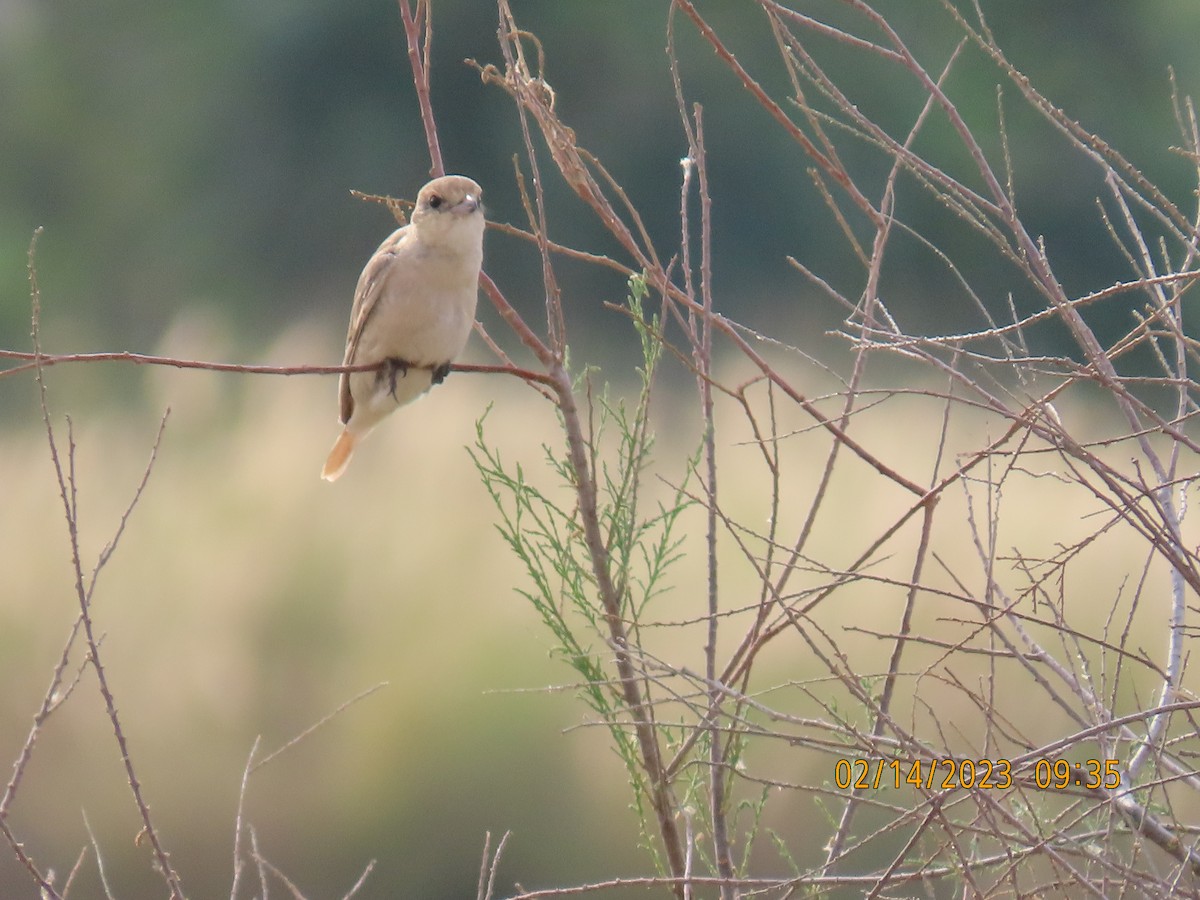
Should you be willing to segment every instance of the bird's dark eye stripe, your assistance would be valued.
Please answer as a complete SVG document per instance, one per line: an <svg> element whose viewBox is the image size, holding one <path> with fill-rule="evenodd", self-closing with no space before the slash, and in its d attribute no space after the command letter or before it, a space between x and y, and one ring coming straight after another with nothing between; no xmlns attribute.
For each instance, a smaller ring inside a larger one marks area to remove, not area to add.
<svg viewBox="0 0 1200 900"><path fill-rule="evenodd" d="M429 198L428 204L431 208L436 209L442 205L443 201L442 196L435 194Z"/></svg>

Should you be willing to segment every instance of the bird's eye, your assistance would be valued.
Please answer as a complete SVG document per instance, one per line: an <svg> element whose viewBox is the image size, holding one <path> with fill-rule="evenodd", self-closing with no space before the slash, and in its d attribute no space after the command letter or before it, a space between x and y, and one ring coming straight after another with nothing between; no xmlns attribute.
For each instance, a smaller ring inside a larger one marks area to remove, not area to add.
<svg viewBox="0 0 1200 900"><path fill-rule="evenodd" d="M440 195L434 194L429 199L428 204L430 208L437 209L443 204L443 199Z"/></svg>

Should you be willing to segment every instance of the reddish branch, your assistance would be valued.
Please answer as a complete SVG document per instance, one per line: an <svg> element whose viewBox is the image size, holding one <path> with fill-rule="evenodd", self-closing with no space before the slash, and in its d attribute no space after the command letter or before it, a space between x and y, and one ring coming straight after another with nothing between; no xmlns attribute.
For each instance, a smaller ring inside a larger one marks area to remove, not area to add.
<svg viewBox="0 0 1200 900"><path fill-rule="evenodd" d="M20 351L0 350L0 359L28 360L23 364L0 370L0 378L28 371L69 363L123 362L138 365L149 365L233 373L287 376L304 375L328 375L381 369L382 364L338 365L308 365L280 366L214 362L134 353L125 351L51 355ZM483 374L508 374L527 381L550 384L549 378L544 374L512 366L465 364L455 364L450 367L452 372Z"/></svg>

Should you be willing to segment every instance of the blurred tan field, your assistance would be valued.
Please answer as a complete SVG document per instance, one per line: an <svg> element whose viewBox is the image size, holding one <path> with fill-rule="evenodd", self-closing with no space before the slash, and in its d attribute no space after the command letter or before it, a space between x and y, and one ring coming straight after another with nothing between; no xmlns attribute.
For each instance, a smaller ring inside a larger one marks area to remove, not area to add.
<svg viewBox="0 0 1200 900"><path fill-rule="evenodd" d="M334 429L334 378L231 375L147 367L133 374L142 396L131 406L98 402L85 365L47 370L52 419L63 454L71 416L85 573L112 534L142 475L162 410L172 410L149 483L95 592L94 610L105 664L150 806L193 897L228 891L239 783L253 742L261 735L260 760L364 690L388 682L250 777L245 809L263 853L312 896L341 896L371 858L379 861L361 896L463 896L472 889L485 832L514 831L500 872L528 886L644 870L649 860L631 847L626 775L602 728L574 728L593 718L571 690L541 690L570 683L575 673L548 653L552 641L518 590L525 574L495 532L496 515L466 450L487 408L486 439L506 460L568 505L571 497L544 466L542 445L561 441L551 405L511 377L459 374L380 428L334 487L316 477ZM76 612L67 537L42 423L29 414L0 439L0 563L6 584L0 599L0 751L15 759ZM110 876L130 893L156 890L112 734L90 670L43 731L12 817L41 863L64 873L89 841L85 812ZM1140 578L1147 580L1129 644L1154 657L1167 599L1165 574L1119 526L1098 537L1062 575L1073 627L1094 635L1120 631ZM866 632L895 633L919 529L908 526L863 581L840 588L811 613L863 679L884 673L890 645ZM814 590L852 560L912 503L898 491L877 493L865 463L843 452L805 563L791 578L792 591ZM1050 476L1061 464L1048 454L1044 468L1006 481L998 545L1038 559L1096 530L1098 510L1081 491ZM704 588L702 509L685 512L686 558L670 572L671 591L651 605L645 645L675 665L702 667ZM911 478L933 481L944 403L932 396L909 396L867 407L850 426L854 437ZM763 532L771 512L762 453L738 409L728 400L718 408L720 503L729 519ZM781 543L794 540L829 448L829 437L780 403ZM750 685L769 706L796 715L820 715L812 696L836 702L841 687L810 680L823 671L800 640L772 642ZM649 489L667 497L695 448L699 418L680 382L659 392L651 412L659 435ZM928 586L981 585L981 566L968 532L965 493L955 487L939 507ZM982 718L950 685L924 682L916 707L908 699L918 680L905 679L897 716L954 727L948 744L976 753ZM721 629L731 650L757 602L762 583L728 532L721 539L721 608L733 611ZM768 740L750 750L754 770L786 782L831 783L834 755ZM829 826L809 795L795 792L768 807L768 820L802 848L809 830L814 854ZM915 631L954 642L977 616L958 599L924 590L916 607ZM993 686L1011 727L1048 741L1064 729L1056 710L1022 702L1020 681ZM233 352L219 327L186 320L173 329L160 352L220 361ZM289 364L327 357L330 337L311 322L282 335L261 361ZM950 419L944 466L1004 425L957 407ZM26 875L7 859L0 870L4 897L35 896ZM963 655L951 668L976 688L988 679L987 657ZM1081 433L1106 432L1087 407L1060 407ZM941 656L929 646L911 648L902 670L915 674ZM5 390L34 392L33 379L7 379ZM973 485L974 515L984 518L987 498ZM997 580L1019 590L1023 576L998 570ZM829 385L796 372L816 397ZM741 541L758 558L762 542L743 532ZM726 383L751 376L732 361Z"/></svg>

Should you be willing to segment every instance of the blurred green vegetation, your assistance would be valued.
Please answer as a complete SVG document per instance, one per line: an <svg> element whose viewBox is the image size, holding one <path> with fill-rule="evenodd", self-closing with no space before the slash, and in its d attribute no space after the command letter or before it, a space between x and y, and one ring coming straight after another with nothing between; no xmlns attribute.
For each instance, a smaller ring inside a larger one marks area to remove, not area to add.
<svg viewBox="0 0 1200 900"><path fill-rule="evenodd" d="M350 198L350 188L410 197L427 176L427 160L395 4L316 1L151 4L140 0L104 0L78 9L59 3L10 2L0 13L0 347L26 344L25 251L34 226L46 226L41 255L48 314L67 320L47 335L52 347L147 350L183 311L200 307L229 317L247 356L298 315L340 323L358 268L390 224L387 212ZM1188 164L1166 148L1175 141L1166 70L1174 65L1185 91L1200 83L1194 38L1200 27L1200 6L1178 0L1116 3L1009 1L986 5L997 37L1042 91L1122 150L1169 192L1187 190ZM792 146L687 26L677 34L688 98L706 106L722 309L747 322L786 330L789 340L831 323L795 303L805 290L782 259L788 253L844 272L842 248ZM667 70L664 2L590 3L525 0L514 11L548 48L547 78L556 88L560 113L630 192L664 249L676 245L678 160L685 150ZM497 89L483 86L462 59L496 62L495 11L477 0L439 0L435 10L435 103L448 167L475 175L484 185L493 218L521 222L510 162L521 141L511 109ZM1107 285L1124 272L1095 223L1092 197L1100 187L1072 182L1075 166L1049 128L1009 103L1021 209L1048 241L1070 287ZM883 123L902 131L920 106L915 87L821 40L811 48ZM720 1L700 5L752 72L770 87L787 85L768 31L750 4ZM954 25L937 2L879 3L938 66L953 45ZM599 311L601 299L620 299L621 282L567 266L568 310L597 338L612 337L613 320ZM539 309L539 285L527 251L508 240L492 239L486 264L522 309ZM555 178L550 180L550 227L559 240L593 249L614 249ZM996 73L968 56L950 87L972 123L993 123ZM935 122L924 140L934 161L956 155L952 137ZM927 307L918 273L909 298L891 298L894 311ZM328 357L338 354L339 328L332 329ZM839 11L827 0L817 11Z"/></svg>
<svg viewBox="0 0 1200 900"><path fill-rule="evenodd" d="M270 751L359 691L385 679L391 683L253 778L247 805L267 855L314 896L340 896L371 857L380 864L361 897L464 897L472 892L485 830L516 830L501 872L535 886L641 871L620 764L596 729L559 736L584 715L569 693L504 693L567 680L533 614L510 590L523 576L492 529L492 511L466 452L476 419L495 398L498 446L535 464L556 429L549 408L520 392L457 376L366 447L353 476L332 491L315 478L333 428L333 382L91 367L51 372L51 406L76 420L86 550L94 557L135 485L162 408L174 409L152 485L97 593L111 672L152 806L193 897L228 891L238 779L256 734ZM30 325L24 260L33 228L46 226L38 252L47 350L152 350L225 360L328 363L339 359L351 291L362 262L391 226L386 210L351 199L349 189L412 196L428 169L396 4L312 0L157 4L133 0L73 4L9 0L0 11L0 348L25 349ZM678 23L686 93L704 103L714 197L718 308L787 342L813 341L837 318L815 302L782 257L792 253L836 275L853 271L793 148L683 23ZM1185 92L1200 85L1200 5L1180 0L1011 2L986 4L1000 42L1046 94L1122 150L1172 195L1186 193L1189 165L1166 149L1175 139L1165 71L1173 64ZM666 3L521 0L514 11L544 42L561 115L626 188L664 248L677 244L680 134L664 51ZM1 439L0 759L16 756L73 611L65 536L29 377L0 379L0 405L8 424ZM108 728L93 698L77 698L53 719L17 804L13 822L40 861L63 873L87 839L79 809L86 809L122 896L151 895L160 888L133 838L138 829ZM434 97L448 166L481 180L493 218L521 222L510 162L521 141L508 102L460 61L496 61L494 10L478 0L435 0ZM1070 288L1100 287L1126 275L1097 224L1091 195L1045 124L1014 108L1009 123L1024 214L1046 238ZM567 310L579 356L619 365L637 354L627 323L599 307L624 295L621 278L564 265ZM700 4L757 77L785 84L767 33L748 2ZM902 129L920 106L915 92L861 63L840 65L833 45L818 49L886 123ZM527 247L491 236L486 265L518 307L537 320L540 274ZM563 243L616 252L560 183L551 179L550 229ZM936 60L953 44L953 27L937 3L878 3L917 32ZM955 94L974 123L994 120L995 73L968 65L956 77ZM945 325L917 261L896 253L888 264L914 267L906 295L889 303L912 322ZM31 882L0 851L0 896L34 897ZM781 811L779 825L824 834L824 824L809 809ZM949 136L933 125L923 139L930 157L954 156ZM664 453L679 461L693 447L682 440ZM762 515L745 489L746 516Z"/></svg>

